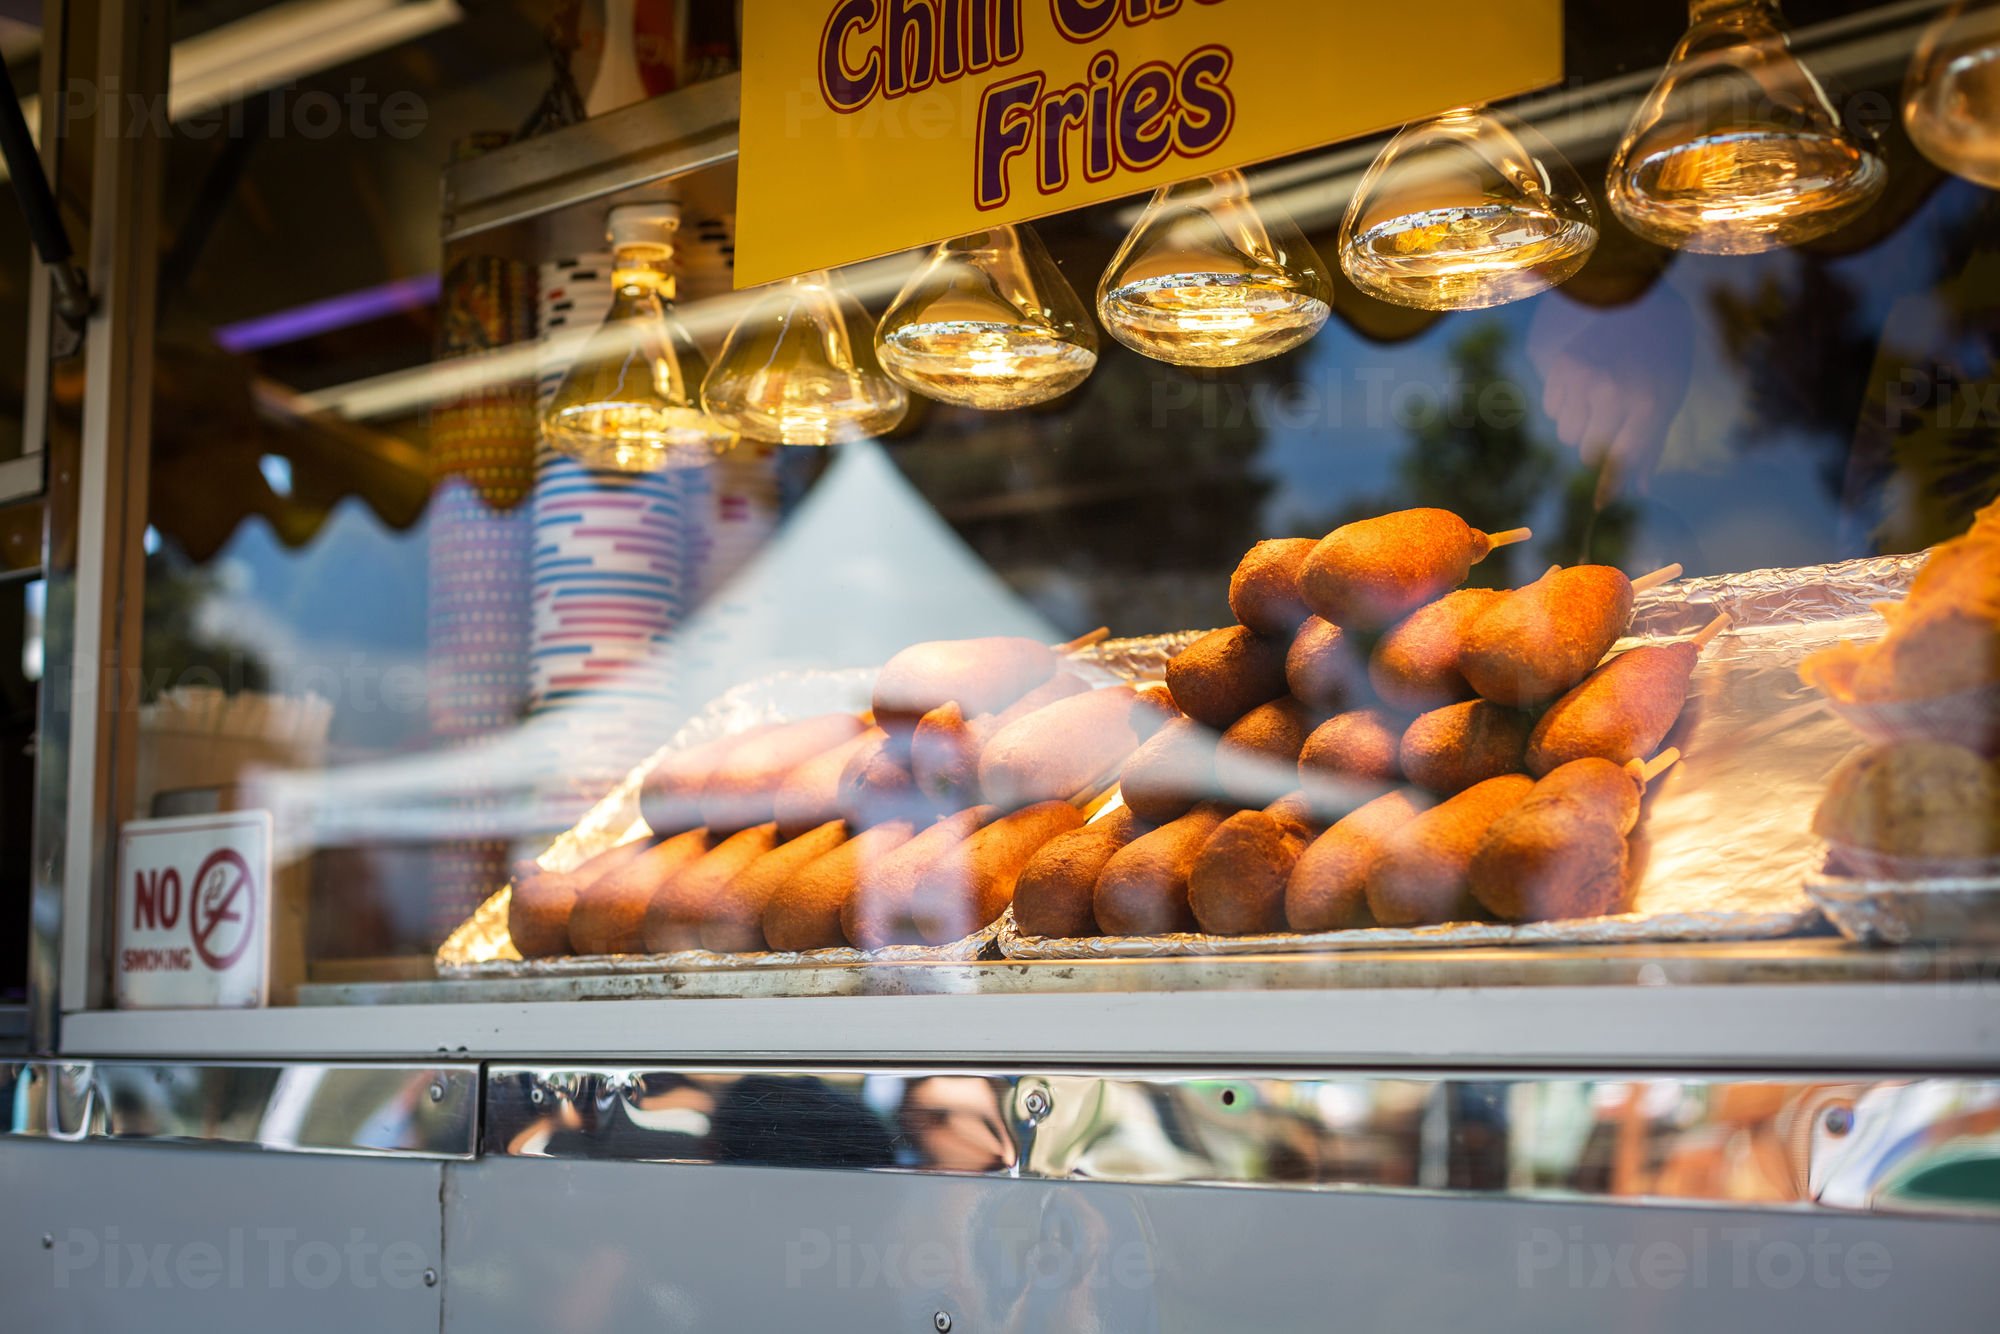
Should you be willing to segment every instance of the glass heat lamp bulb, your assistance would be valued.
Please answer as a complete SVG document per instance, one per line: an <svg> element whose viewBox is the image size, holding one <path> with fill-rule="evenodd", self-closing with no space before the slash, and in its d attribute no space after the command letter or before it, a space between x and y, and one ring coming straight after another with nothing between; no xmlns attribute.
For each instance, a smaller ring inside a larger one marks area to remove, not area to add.
<svg viewBox="0 0 2000 1334"><path fill-rule="evenodd" d="M735 434L702 412L697 394L708 367L692 337L671 312L675 289L672 259L679 218L676 204L643 204L613 208L608 221L613 253L614 301L602 325L588 339L541 416L543 432L553 447L593 467L635 472L704 466L735 444Z"/></svg>
<svg viewBox="0 0 2000 1334"><path fill-rule="evenodd" d="M900 383L933 399L983 409L1019 408L1052 399L1084 382L1097 362L1097 337L1085 308L1030 227L1002 226L941 243L903 288L877 327L875 347L884 370Z"/></svg>
<svg viewBox="0 0 2000 1334"><path fill-rule="evenodd" d="M1910 137L1924 155L1939 166L1987 188L2000 189L2000 0L1959 0L1922 36L1909 70L1904 91L1904 121Z"/></svg>
<svg viewBox="0 0 2000 1334"><path fill-rule="evenodd" d="M1865 210L1885 187L1886 170L1874 146L1845 131L1824 89L1792 53L1776 0L1691 0L1691 26L1625 132L1606 181L1612 210L1638 235L1661 245L1703 253L1753 253L1801 243L1831 233Z"/></svg>
<svg viewBox="0 0 2000 1334"><path fill-rule="evenodd" d="M909 405L904 388L886 375L875 358L873 331L865 308L826 271L814 271L773 286L747 310L731 330L702 388L702 402L709 415L746 437L770 443L825 446L878 435L896 426Z"/></svg>
<svg viewBox="0 0 2000 1334"><path fill-rule="evenodd" d="M1576 172L1554 146L1523 123L1486 108L1461 108L1406 127L1391 140L1366 173L1345 215L1340 236L1340 266L1358 288L1388 302L1428 310L1469 310L1495 306L1531 296L1567 280L1585 263L1599 239L1596 212Z"/></svg>
<svg viewBox="0 0 2000 1334"><path fill-rule="evenodd" d="M1242 173L1231 171L1158 190L1104 272L1097 291L1098 318L1117 341L1148 356L1183 366L1222 367L1251 363L1287 351L1313 337L1331 315L1332 291L1328 269L1299 229L1275 205L1253 206Z"/></svg>

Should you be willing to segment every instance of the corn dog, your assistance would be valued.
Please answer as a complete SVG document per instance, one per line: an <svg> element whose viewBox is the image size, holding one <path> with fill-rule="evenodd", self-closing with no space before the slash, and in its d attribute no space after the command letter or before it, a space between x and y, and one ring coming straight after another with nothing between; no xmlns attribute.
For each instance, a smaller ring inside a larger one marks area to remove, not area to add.
<svg viewBox="0 0 2000 1334"><path fill-rule="evenodd" d="M925 873L910 900L910 914L919 936L929 944L945 944L961 938L997 919L1012 900L1019 875L1030 859L1052 839L1080 828L1085 817L1067 801L1052 800L1035 803L994 820L946 851Z"/></svg>
<svg viewBox="0 0 2000 1334"><path fill-rule="evenodd" d="M1131 841L1107 860L1093 894L1093 913L1103 933L1121 935L1152 935L1195 930L1196 924L1188 898L1188 880L1201 849L1232 808L1215 803L1201 803L1190 812Z"/></svg>
<svg viewBox="0 0 2000 1334"><path fill-rule="evenodd" d="M1154 827L1140 819L1130 807L1120 807L1090 824L1050 840L1024 865L1016 886L1013 908L1018 929L1028 935L1062 938L1100 935L1093 904L1094 888L1105 865L1121 849Z"/></svg>
<svg viewBox="0 0 2000 1334"><path fill-rule="evenodd" d="M713 842L707 829L696 829L663 840L578 891L568 928L573 952L586 955L639 952L644 949L644 924L649 904L657 890L708 851Z"/></svg>
<svg viewBox="0 0 2000 1334"><path fill-rule="evenodd" d="M1434 805L1434 798L1414 788L1398 788L1359 806L1329 828L1303 850L1288 879L1285 892L1285 919L1290 929L1303 933L1362 927L1370 923L1366 887L1369 873L1391 835Z"/></svg>
<svg viewBox="0 0 2000 1334"><path fill-rule="evenodd" d="M731 748L716 765L703 788L699 806L703 824L712 832L722 835L772 820L776 793L786 777L808 761L853 739L866 729L860 718L847 714L827 714L769 728Z"/></svg>
<svg viewBox="0 0 2000 1334"><path fill-rule="evenodd" d="M653 846L655 839L644 837L623 842L565 872L546 871L530 860L518 864L509 904L509 934L516 950L525 958L557 956L570 951L569 922L578 893L596 880L621 869Z"/></svg>
<svg viewBox="0 0 2000 1334"><path fill-rule="evenodd" d="M1300 573L1299 589L1307 605L1319 616L1347 630L1379 630L1464 582L1471 568L1495 548L1530 536L1526 528L1490 535L1469 526L1458 516L1442 509L1418 507L1344 525L1326 536L1308 557Z"/></svg>
<svg viewBox="0 0 2000 1334"><path fill-rule="evenodd" d="M1313 538L1260 540L1243 558L1230 579L1229 606L1239 623L1261 634L1276 637L1290 637L1309 613L1298 591L1299 571L1317 543Z"/></svg>
<svg viewBox="0 0 2000 1334"><path fill-rule="evenodd" d="M1412 783L1447 796L1499 775L1522 772L1524 755L1533 720L1529 715L1482 700L1472 700L1435 709L1412 720L1402 737L1398 758L1403 773Z"/></svg>
<svg viewBox="0 0 2000 1334"><path fill-rule="evenodd" d="M1492 778L1471 787L1420 814L1389 835L1367 876L1366 895L1372 917L1383 926L1416 926L1471 919L1477 915L1479 905L1471 895L1468 880L1470 863L1493 823L1527 797L1534 780L1517 774Z"/></svg>
<svg viewBox="0 0 2000 1334"><path fill-rule="evenodd" d="M858 833L806 865L772 895L765 908L763 926L766 943L774 951L801 951L847 945L840 918L845 904L869 870L916 834L914 826L904 820L879 824Z"/></svg>
<svg viewBox="0 0 2000 1334"><path fill-rule="evenodd" d="M1286 641L1266 639L1245 627L1237 626L1209 632L1176 655L1166 667L1166 683L1179 710L1219 732L1255 707L1286 694L1285 663Z"/></svg>
<svg viewBox="0 0 2000 1334"><path fill-rule="evenodd" d="M913 837L863 870L854 892L841 907L841 929L848 942L865 950L922 941L913 916L913 903L924 879L938 862L999 813L996 807L982 806L955 813L916 833Z"/></svg>
<svg viewBox="0 0 2000 1334"><path fill-rule="evenodd" d="M761 917L771 898L805 866L844 842L848 834L844 822L832 820L776 846L748 864L718 891L698 932L702 948L721 953L754 952L766 949Z"/></svg>
<svg viewBox="0 0 2000 1334"><path fill-rule="evenodd" d="M655 954L701 948L701 930L723 888L740 872L777 845L776 823L768 823L738 832L720 841L656 890L647 907L642 929L644 949Z"/></svg>

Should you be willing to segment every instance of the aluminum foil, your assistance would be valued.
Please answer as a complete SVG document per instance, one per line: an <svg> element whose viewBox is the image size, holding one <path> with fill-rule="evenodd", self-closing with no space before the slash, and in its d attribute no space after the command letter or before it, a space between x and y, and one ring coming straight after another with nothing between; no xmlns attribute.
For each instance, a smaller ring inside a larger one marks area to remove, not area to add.
<svg viewBox="0 0 2000 1334"><path fill-rule="evenodd" d="M1683 760L1652 783L1632 845L1633 886L1627 911L1616 915L1521 925L1470 922L1418 928L1365 928L1341 932L1226 937L1187 932L1151 937L1040 938L1021 934L1009 916L997 940L1004 956L1023 959L1077 959L1563 943L1600 944L1768 938L1825 930L1818 910L1805 891L1805 878L1824 862L1824 847L1809 828L1828 773L1860 740L1797 675L1804 656L1841 639L1879 637L1884 625L1871 604L1901 599L1925 556L1921 553L1796 569L1766 570L1679 580L1637 595L1630 633L1616 649L1686 637L1726 611L1732 626L1708 646L1696 670L1682 718L1663 744L1680 748Z"/></svg>
<svg viewBox="0 0 2000 1334"><path fill-rule="evenodd" d="M1893 944L1926 943L2000 943L2000 876L1889 880L1818 874L1807 877L1804 891L1843 935L1856 942Z"/></svg>

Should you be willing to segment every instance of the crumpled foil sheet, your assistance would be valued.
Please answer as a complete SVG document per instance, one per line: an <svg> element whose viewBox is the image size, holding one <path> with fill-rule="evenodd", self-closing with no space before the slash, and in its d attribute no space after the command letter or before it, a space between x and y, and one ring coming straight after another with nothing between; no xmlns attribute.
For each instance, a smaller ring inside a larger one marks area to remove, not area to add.
<svg viewBox="0 0 2000 1334"><path fill-rule="evenodd" d="M1069 959L1254 954L1559 943L1608 944L1771 938L1823 930L1820 914L1804 890L1805 878L1822 864L1825 850L1809 826L1829 771L1861 741L1797 675L1804 656L1843 638L1878 638L1884 626L1871 603L1901 600L1925 556L1921 553L1794 569L1774 569L1678 580L1637 595L1630 633L1616 649L1689 636L1725 611L1733 624L1709 646L1695 672L1682 718L1663 744L1680 748L1683 760L1652 783L1632 845L1633 889L1626 913L1515 926L1487 922L1231 937L1192 933L1059 939L1026 936L1004 917L997 944L1009 959Z"/></svg>
<svg viewBox="0 0 2000 1334"><path fill-rule="evenodd" d="M2000 876L1938 878L1921 880L1887 880L1814 873L1805 880L1805 892L1844 937L1859 942L1897 945L1913 943L2000 943Z"/></svg>

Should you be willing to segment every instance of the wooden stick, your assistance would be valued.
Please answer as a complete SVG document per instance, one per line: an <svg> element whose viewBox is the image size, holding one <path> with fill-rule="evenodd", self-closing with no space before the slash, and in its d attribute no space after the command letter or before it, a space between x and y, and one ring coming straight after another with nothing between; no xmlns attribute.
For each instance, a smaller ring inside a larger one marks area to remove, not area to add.
<svg viewBox="0 0 2000 1334"><path fill-rule="evenodd" d="M1704 648L1718 635L1733 622L1728 613L1721 613L1693 636L1692 641L1698 648Z"/></svg>
<svg viewBox="0 0 2000 1334"><path fill-rule="evenodd" d="M1682 753L1676 748L1670 747L1657 755L1650 761L1642 762L1636 759L1629 764L1638 767L1636 777L1642 786L1649 783L1680 759Z"/></svg>
<svg viewBox="0 0 2000 1334"><path fill-rule="evenodd" d="M1631 586L1635 593L1645 591L1678 578L1683 573L1683 566L1677 562L1631 580Z"/></svg>
<svg viewBox="0 0 2000 1334"><path fill-rule="evenodd" d="M1532 537L1532 530L1526 526L1487 535L1489 551L1528 540Z"/></svg>
<svg viewBox="0 0 2000 1334"><path fill-rule="evenodd" d="M1062 653L1073 653L1093 646L1109 637L1108 627L1100 626L1094 630L1065 643L1055 646L1055 651Z"/></svg>

